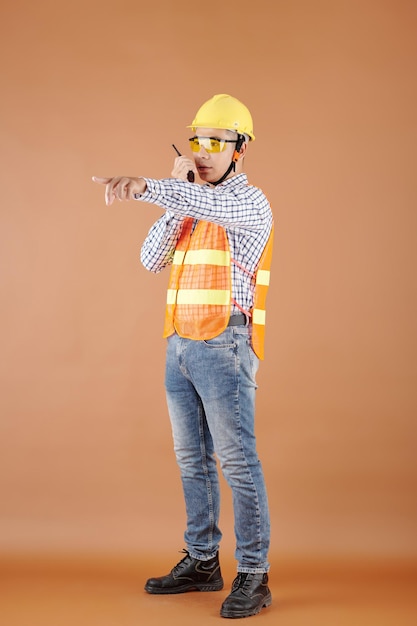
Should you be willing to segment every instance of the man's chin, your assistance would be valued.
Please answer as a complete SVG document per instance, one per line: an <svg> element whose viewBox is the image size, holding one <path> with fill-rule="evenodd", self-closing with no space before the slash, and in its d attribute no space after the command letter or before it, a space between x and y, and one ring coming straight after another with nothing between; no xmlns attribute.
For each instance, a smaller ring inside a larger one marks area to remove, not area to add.
<svg viewBox="0 0 417 626"><path fill-rule="evenodd" d="M211 170L207 168L208 169L198 169L198 171L200 179L206 182L211 182L212 176L212 174Z"/></svg>

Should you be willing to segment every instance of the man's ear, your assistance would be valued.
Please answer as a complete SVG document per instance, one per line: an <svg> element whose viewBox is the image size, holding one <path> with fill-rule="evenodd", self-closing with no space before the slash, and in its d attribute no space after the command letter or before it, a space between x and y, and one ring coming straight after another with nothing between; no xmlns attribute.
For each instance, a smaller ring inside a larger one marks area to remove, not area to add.
<svg viewBox="0 0 417 626"><path fill-rule="evenodd" d="M247 142L243 142L242 146L240 147L239 154L239 158L243 158L245 156L247 148Z"/></svg>

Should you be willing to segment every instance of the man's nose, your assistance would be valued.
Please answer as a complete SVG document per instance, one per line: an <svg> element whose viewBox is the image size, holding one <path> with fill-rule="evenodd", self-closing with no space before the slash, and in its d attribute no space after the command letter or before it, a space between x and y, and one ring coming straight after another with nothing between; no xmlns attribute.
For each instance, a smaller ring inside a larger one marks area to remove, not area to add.
<svg viewBox="0 0 417 626"><path fill-rule="evenodd" d="M203 145L200 144L198 154L199 157L205 158L209 158L209 154L206 150Z"/></svg>

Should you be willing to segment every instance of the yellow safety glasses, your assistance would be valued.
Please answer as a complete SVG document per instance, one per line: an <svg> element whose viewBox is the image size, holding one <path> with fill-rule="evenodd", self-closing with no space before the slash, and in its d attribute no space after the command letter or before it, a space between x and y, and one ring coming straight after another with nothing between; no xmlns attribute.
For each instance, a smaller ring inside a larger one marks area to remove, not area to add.
<svg viewBox="0 0 417 626"><path fill-rule="evenodd" d="M207 153L216 153L223 152L226 148L226 143L236 143L237 140L226 139L222 139L215 137L207 137L195 136L191 138L190 137L189 141L192 152L199 152L203 147Z"/></svg>

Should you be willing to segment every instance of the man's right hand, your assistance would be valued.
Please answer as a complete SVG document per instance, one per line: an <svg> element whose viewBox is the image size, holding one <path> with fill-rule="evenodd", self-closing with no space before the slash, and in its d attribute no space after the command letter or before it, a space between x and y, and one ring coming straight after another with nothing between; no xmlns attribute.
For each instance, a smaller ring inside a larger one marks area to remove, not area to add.
<svg viewBox="0 0 417 626"><path fill-rule="evenodd" d="M145 181L143 178L123 177L106 178L93 176L92 178L94 182L101 184L106 186L105 193L105 201L107 205L112 204L115 198L121 201L134 199L135 194L143 194L146 190L147 186Z"/></svg>

